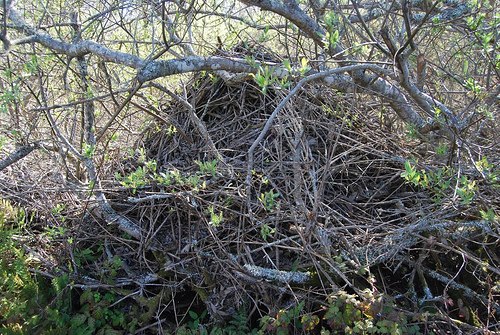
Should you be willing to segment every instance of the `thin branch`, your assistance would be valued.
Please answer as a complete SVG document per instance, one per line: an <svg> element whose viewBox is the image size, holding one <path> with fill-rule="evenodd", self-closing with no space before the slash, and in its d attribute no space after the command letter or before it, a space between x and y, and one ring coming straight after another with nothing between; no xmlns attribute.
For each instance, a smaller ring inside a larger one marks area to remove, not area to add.
<svg viewBox="0 0 500 335"><path fill-rule="evenodd" d="M96 137L96 141L99 142L100 140L104 135L107 130L112 124L116 118L121 112L126 105L130 102L132 98L138 91L141 87L143 83L139 83L139 84L132 87L127 97L124 101L117 109L115 112L108 121L99 132Z"/></svg>
<svg viewBox="0 0 500 335"><path fill-rule="evenodd" d="M316 80L323 79L326 81L329 76L343 72L354 71L366 69L375 69L375 70L387 73L388 71L377 66L369 64L362 65L355 65L343 67L314 74L302 79L286 97L280 102L268 119L264 127L257 138L252 144L247 153L248 159L246 183L248 188L248 197L250 193L251 178L254 161L254 152L257 146L258 146L269 130L276 116L292 97L298 93L302 86L309 82Z"/></svg>
<svg viewBox="0 0 500 335"><path fill-rule="evenodd" d="M219 152L217 149L203 123L198 117L195 110L191 104L187 100L183 99L176 94L172 92L167 88L157 83L153 83L152 86L168 94L175 100L179 102L188 110L189 116L191 120L196 126L202 137L206 140L210 150L214 153L216 157L221 157Z"/></svg>

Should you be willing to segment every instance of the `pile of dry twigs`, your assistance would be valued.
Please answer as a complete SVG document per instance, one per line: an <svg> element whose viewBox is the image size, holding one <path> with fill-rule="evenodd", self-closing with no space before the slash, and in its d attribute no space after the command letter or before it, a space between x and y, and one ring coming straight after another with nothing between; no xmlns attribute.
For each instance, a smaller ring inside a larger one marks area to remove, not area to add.
<svg viewBox="0 0 500 335"><path fill-rule="evenodd" d="M183 101L165 101L161 111L166 123L153 122L135 143L136 153L128 158L103 163L101 171L108 179L103 190L115 211L133 221L141 232L141 239L132 238L93 214L84 194L67 187L62 192L56 176L48 173L41 184L21 184L20 173L29 181L29 165L16 170L17 185L4 174L2 185L3 193L40 214L37 222L65 227L74 242L70 246L64 239L51 241L51 250L35 250L47 264L47 272L65 271L71 274L75 288L98 288L121 287L135 293L123 298L140 304L149 318L167 329L174 329L189 310L207 310L213 321L228 319L245 305L249 320L256 320L304 302L303 312L320 314L333 302L327 299L343 290L354 294L374 310L376 300L391 308L373 312L373 317L396 320L391 312L396 311L421 327L449 331L477 329L496 322L499 311L495 294L500 276L497 222L485 220L480 211L486 208L495 208L496 189L482 180L478 173L471 172L468 178L477 177L478 192L468 204L461 202L456 193L443 191L437 200L436 192L407 182L402 176L406 161L411 161L418 171L432 172L446 165L465 164L433 152L435 144L403 135L398 122L384 115L384 106L375 101L367 102L357 94L347 95L309 84L282 106L280 104L290 91L277 85L267 88L265 95L252 79L237 83L228 82L215 73L194 76L185 88ZM107 261L118 256L122 262L112 283L105 280ZM75 260L74 250L105 250L101 259ZM65 221L55 212L44 212L43 203L64 202ZM74 266L72 271L67 265L68 259Z"/></svg>

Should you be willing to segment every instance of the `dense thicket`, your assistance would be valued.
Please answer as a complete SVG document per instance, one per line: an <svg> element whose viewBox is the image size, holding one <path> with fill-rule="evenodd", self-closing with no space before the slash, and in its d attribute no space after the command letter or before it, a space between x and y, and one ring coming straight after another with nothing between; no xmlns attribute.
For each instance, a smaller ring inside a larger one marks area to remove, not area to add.
<svg viewBox="0 0 500 335"><path fill-rule="evenodd" d="M0 147L1 251L0 315L2 327L12 333L160 333L249 332L251 328L280 333L320 331L347 333L478 333L498 330L500 259L498 251L498 188L500 184L498 137L499 54L497 48L499 12L495 1L415 0L387 1L334 0L150 1L5 1L1 1Z"/></svg>

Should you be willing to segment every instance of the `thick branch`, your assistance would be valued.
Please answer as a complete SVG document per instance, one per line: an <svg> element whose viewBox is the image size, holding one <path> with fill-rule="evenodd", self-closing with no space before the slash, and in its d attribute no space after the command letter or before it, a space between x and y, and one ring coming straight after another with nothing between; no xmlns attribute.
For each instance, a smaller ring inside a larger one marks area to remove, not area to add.
<svg viewBox="0 0 500 335"><path fill-rule="evenodd" d="M267 10L273 12L282 16L289 20L308 35L317 44L322 47L325 47L323 38L326 34L326 32L317 22L302 11L295 1L288 1L284 3L274 0L240 0L240 2L250 6L256 6L264 10ZM343 55L344 50L338 45L329 52L338 56Z"/></svg>
<svg viewBox="0 0 500 335"><path fill-rule="evenodd" d="M322 46L323 44L322 36L326 35L326 31L314 20L306 15L300 8L295 1L289 1L285 4L279 1L273 0L241 0L242 3L251 6L256 6L264 10L270 11L280 15L286 18L311 37L318 44Z"/></svg>
<svg viewBox="0 0 500 335"><path fill-rule="evenodd" d="M375 79L376 77L372 75L364 74L362 78L358 81L363 86L369 91L372 91L376 94L388 100L391 107L402 120L409 124L415 125L417 129L424 128L427 124L425 120L418 114L414 110L410 103L398 88L382 78Z"/></svg>
<svg viewBox="0 0 500 335"><path fill-rule="evenodd" d="M37 42L54 51L73 57L80 57L85 55L91 53L101 58L102 60L128 66L137 69L139 69L145 66L147 62L139 57L125 53L114 51L92 41L84 41L77 43L70 43L58 40L26 23L19 12L13 8L9 12L9 18L13 23L16 30L21 31L26 35L29 36L29 42Z"/></svg>
<svg viewBox="0 0 500 335"><path fill-rule="evenodd" d="M419 130L428 127L427 123L411 106L409 102L401 91L388 81L380 77L366 74L364 70L357 70L352 72L351 76L354 82L367 90L388 100L393 110L407 123L414 124ZM239 0L248 5L254 5L262 9L271 11L280 15L288 19L301 29L320 46L324 47L322 36L326 34L322 27L299 8L293 1L287 2L286 5L277 0ZM344 53L342 48L338 44L334 50L328 50L329 54L336 57Z"/></svg>
<svg viewBox="0 0 500 335"><path fill-rule="evenodd" d="M141 83L153 80L161 77L190 72L201 71L214 71L225 70L233 72L255 73L257 72L257 68L252 67L244 60L237 58L209 57L189 57L180 60L150 61L138 74L138 79ZM280 76L284 75L285 70L282 71L274 74Z"/></svg>
<svg viewBox="0 0 500 335"><path fill-rule="evenodd" d="M361 17L355 14L348 17L349 21L352 23L357 23L363 21L368 22L386 15L387 12L394 12L401 9L401 5L399 1L392 1L387 3L381 2L371 2L364 5L366 12L366 14ZM429 19L438 18L441 22L453 20L470 12L471 10L470 5L464 2L459 3L448 1L442 1L446 4L447 3L455 6L436 7L431 14ZM412 14L412 20L419 22L423 20L425 13L430 11L426 8L425 1L421 0L409 0L408 2L412 9L416 9L417 8L424 13Z"/></svg>
<svg viewBox="0 0 500 335"><path fill-rule="evenodd" d="M56 52L64 54L71 57L80 57L90 53L105 61L124 65L139 70L138 77L140 83L153 80L162 77L177 74L198 71L208 71L227 70L233 72L256 73L258 68L253 68L241 59L216 57L198 57L194 56L179 60L151 61L129 54L112 50L98 43L91 41L83 41L76 43L71 43L58 40L43 32L32 27L25 22L17 11L13 9L10 12L9 19L13 22L16 29L29 36L26 41L39 43L44 46ZM274 73L279 76L286 74Z"/></svg>
<svg viewBox="0 0 500 335"><path fill-rule="evenodd" d="M72 57L80 57L90 52L103 60L131 67L139 71L137 77L140 84L162 77L183 73L199 71L219 71L223 70L236 73L256 73L258 66L252 67L245 61L241 59L225 57L188 57L184 59L165 60L161 61L143 59L136 56L112 50L92 41L84 41L76 43L70 43L58 40L32 27L24 22L20 14L14 9L10 9L9 18L17 29L30 36L34 42L37 42L54 51L62 53ZM345 92L351 91L355 84L359 85L368 91L387 99L395 111L405 122L414 124L418 128L426 127L426 122L416 113L400 90L382 77L365 74L364 70L355 70L349 76L337 74L329 80L325 78L326 83L333 87ZM276 0L241 0L244 4L257 6L263 9L272 11L288 19L300 28L318 45L324 47L323 37L326 32L317 22L304 13L294 1L281 2ZM274 68L273 76L282 77L290 74L286 70L278 67L273 64L267 64ZM344 50L338 45L333 49L329 50L330 54L337 58L344 56Z"/></svg>
<svg viewBox="0 0 500 335"><path fill-rule="evenodd" d="M40 147L38 143L32 143L34 144L29 144L21 147L1 161L0 162L0 171L15 163L29 154L34 150Z"/></svg>

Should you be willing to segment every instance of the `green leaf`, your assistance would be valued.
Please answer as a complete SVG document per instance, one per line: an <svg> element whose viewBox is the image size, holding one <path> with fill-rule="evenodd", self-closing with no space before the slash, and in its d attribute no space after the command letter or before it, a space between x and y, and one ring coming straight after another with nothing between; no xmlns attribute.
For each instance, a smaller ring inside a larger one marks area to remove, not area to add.
<svg viewBox="0 0 500 335"><path fill-rule="evenodd" d="M300 72L303 74L308 71L308 62L310 62L305 57L301 59L301 67Z"/></svg>
<svg viewBox="0 0 500 335"><path fill-rule="evenodd" d="M82 305L86 303L89 303L94 301L94 297L92 291L90 290L85 290L80 296L80 304Z"/></svg>
<svg viewBox="0 0 500 335"><path fill-rule="evenodd" d="M88 317L86 315L82 314L76 314L78 315L74 315L71 319L71 325L74 327L78 327L84 324Z"/></svg>
<svg viewBox="0 0 500 335"><path fill-rule="evenodd" d="M192 319L196 319L198 318L198 314L195 312L190 310L188 313L189 313L189 315Z"/></svg>
<svg viewBox="0 0 500 335"><path fill-rule="evenodd" d="M284 66L288 71L291 75L292 71L291 64L289 60L284 60L284 63L283 61Z"/></svg>

